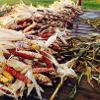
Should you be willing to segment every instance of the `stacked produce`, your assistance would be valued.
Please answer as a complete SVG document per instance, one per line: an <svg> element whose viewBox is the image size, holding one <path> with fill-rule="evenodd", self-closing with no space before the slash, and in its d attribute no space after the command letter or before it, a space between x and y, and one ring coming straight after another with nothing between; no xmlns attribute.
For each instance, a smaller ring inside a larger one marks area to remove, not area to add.
<svg viewBox="0 0 100 100"><path fill-rule="evenodd" d="M57 77L61 78L61 82L59 84L57 88L49 100L53 100L57 92L63 83L68 77L71 78L77 78L79 71L77 64L79 62L80 66L82 64L81 61L85 61L86 57L86 56L91 57L93 53L93 57L92 61L96 61L96 68L92 71L96 70L97 76L97 77L93 76L95 80L97 80L99 71L97 71L98 61L99 51L99 37L86 37L80 36L80 38L78 37L72 36L69 34L70 32L69 28L71 28L74 20L81 12L80 8L71 1L69 0L62 0L59 2L57 2L49 7L50 8L28 6L24 4L21 4L14 6L10 13L5 14L4 16L0 18L0 77L0 95L4 95L4 94L15 98L22 97L25 90L29 96L34 87L40 99L42 99L41 92L44 92L41 86L39 85L44 85L49 86L53 85L53 81ZM86 71L88 79L88 82L91 84L89 75L91 75L92 69L93 68L88 66ZM84 45L87 45L89 51L81 51L84 47ZM62 61L64 57L67 58L65 62L61 64ZM91 43L97 44L96 46L91 47ZM85 57L83 52L89 52L91 53L86 53ZM96 52L92 51L92 50L96 49L97 51ZM89 61L85 63L87 63L91 65ZM79 46L79 48L76 47ZM82 40L85 39L84 41Z"/></svg>
<svg viewBox="0 0 100 100"><path fill-rule="evenodd" d="M61 72L60 71L59 66L60 66L59 64L54 57L47 52L44 48L36 44L34 44L34 41L27 39L23 33L8 29L2 29L1 27L0 32L0 56L1 76L0 80L1 84L0 88L1 90L1 94L5 94L16 98L23 95L24 90L26 90L25 86L26 88L27 86L28 91L27 95L29 95L33 88L34 86L40 99L42 99L41 92L41 91L43 92L42 88L38 85L37 80L40 84L49 85L47 86L52 85L52 82L50 78L44 74L42 73L47 73L51 75L60 75L61 73L61 77L65 73ZM66 77L67 76L71 76L70 75L74 77L75 76L76 78L76 75L73 69L71 68L66 67L66 71L67 69L69 73L66 73Z"/></svg>
<svg viewBox="0 0 100 100"><path fill-rule="evenodd" d="M55 7L59 7L55 11L54 5L50 6L52 7L46 8L41 7L37 8L30 6L28 6L24 4L22 4L14 6L14 7L11 12L7 14L3 17L0 19L1 21L1 27L2 27L19 31L23 31L24 33L27 37L32 37L32 35L35 35L41 37L46 40L52 35L56 33L56 29L58 28L60 32L61 31L64 35L64 31L66 36L68 29L66 28L71 28L72 26L73 21L77 16L79 14L80 10L76 5L72 5L73 2L69 0L67 1L68 0L61 0L60 4L58 1L58 4L56 3ZM61 2L63 1L63 3ZM68 5L67 3L68 2Z"/></svg>

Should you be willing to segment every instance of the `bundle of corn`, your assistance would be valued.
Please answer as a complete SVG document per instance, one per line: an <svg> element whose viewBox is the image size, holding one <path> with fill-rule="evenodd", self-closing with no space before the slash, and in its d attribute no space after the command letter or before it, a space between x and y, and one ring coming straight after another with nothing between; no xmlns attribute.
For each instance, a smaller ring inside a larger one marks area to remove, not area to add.
<svg viewBox="0 0 100 100"><path fill-rule="evenodd" d="M51 100L54 99L55 95L63 83L67 78L68 77L72 78L76 78L77 77L76 70L74 72L73 66L75 66L78 59L78 57L74 56L75 58L70 59L70 61L65 62L67 63L60 64L56 58L58 54L57 54L60 50L64 50L72 48L73 46L72 41L71 43L70 39L74 40L69 36L69 31L67 28L71 26L76 16L81 12L80 8L71 1L69 0L61 0L61 1L56 4L58 5L56 5L55 4L48 8L40 7L36 8L32 6L28 6L24 4L21 4L14 6L11 12L0 18L1 25L0 32L0 71L1 69L0 78L0 91L1 95L4 94L17 98L18 97L23 96L23 94L24 90L28 90L27 95L29 95L34 87L40 99L42 99L41 92L43 92L43 89L38 85L41 84L49 86L52 85L53 78L57 77L61 77L61 81L54 93L51 97ZM81 40L79 43L82 44ZM54 7L55 7L56 6L56 7L56 11Z"/></svg>

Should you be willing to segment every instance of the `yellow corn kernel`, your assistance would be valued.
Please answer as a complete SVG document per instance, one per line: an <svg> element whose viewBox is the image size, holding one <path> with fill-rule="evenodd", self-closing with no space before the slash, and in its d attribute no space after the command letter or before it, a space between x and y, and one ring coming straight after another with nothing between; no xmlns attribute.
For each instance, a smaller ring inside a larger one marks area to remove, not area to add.
<svg viewBox="0 0 100 100"><path fill-rule="evenodd" d="M13 81L14 78L13 77L9 72L5 71L4 70L2 74L10 81Z"/></svg>
<svg viewBox="0 0 100 100"><path fill-rule="evenodd" d="M38 44L33 44L32 47L33 50L40 50L40 46L36 45Z"/></svg>
<svg viewBox="0 0 100 100"><path fill-rule="evenodd" d="M5 83L7 83L9 80L5 77L2 75L0 75L0 82Z"/></svg>

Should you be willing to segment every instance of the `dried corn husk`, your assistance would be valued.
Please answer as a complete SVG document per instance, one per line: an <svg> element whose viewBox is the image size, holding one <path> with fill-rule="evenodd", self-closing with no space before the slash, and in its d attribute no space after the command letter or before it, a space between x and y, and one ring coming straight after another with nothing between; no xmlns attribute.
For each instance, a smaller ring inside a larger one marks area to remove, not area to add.
<svg viewBox="0 0 100 100"><path fill-rule="evenodd" d="M5 40L3 41L8 40L12 41L21 40L25 38L25 35L20 32L15 31L10 29L6 29L0 28L0 40Z"/></svg>

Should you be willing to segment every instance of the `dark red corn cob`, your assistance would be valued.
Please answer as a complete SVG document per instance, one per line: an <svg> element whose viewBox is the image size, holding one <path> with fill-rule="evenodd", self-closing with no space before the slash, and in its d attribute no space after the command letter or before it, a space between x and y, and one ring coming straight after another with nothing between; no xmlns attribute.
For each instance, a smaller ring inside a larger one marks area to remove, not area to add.
<svg viewBox="0 0 100 100"><path fill-rule="evenodd" d="M10 53L16 56L22 57L26 59L30 59L34 58L34 55L30 55L30 54L23 53L13 50L9 50Z"/></svg>
<svg viewBox="0 0 100 100"><path fill-rule="evenodd" d="M22 81L26 84L31 82L31 80L23 74L20 73L11 67L7 66L5 68L6 72L7 71L12 75Z"/></svg>
<svg viewBox="0 0 100 100"><path fill-rule="evenodd" d="M46 57L44 56L46 55L45 52L41 51L42 57L43 55L42 59L47 65L47 67L52 68L54 68L53 65L50 60Z"/></svg>
<svg viewBox="0 0 100 100"><path fill-rule="evenodd" d="M42 60L46 63L47 67L52 68L53 68L53 65L49 59L44 56L43 56Z"/></svg>

